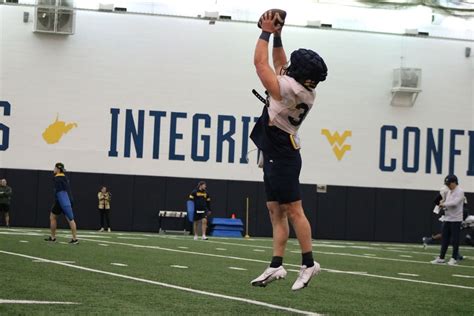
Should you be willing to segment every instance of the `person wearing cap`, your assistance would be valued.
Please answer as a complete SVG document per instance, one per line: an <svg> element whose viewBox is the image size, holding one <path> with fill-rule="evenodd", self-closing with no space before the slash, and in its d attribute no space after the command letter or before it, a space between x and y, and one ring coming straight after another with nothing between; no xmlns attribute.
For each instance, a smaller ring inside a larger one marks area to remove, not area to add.
<svg viewBox="0 0 474 316"><path fill-rule="evenodd" d="M66 218L70 227L72 235L72 239L68 244L78 244L77 233L77 227L74 218L72 207L73 201L69 181L65 174L65 169L64 164L59 162L54 166L54 187L55 201L50 212L50 225L51 235L44 240L50 242L55 242L56 240L57 216L63 214Z"/></svg>
<svg viewBox="0 0 474 316"><path fill-rule="evenodd" d="M458 179L455 175L448 175L445 179L445 184L449 189L445 200L440 201L439 207L445 209L444 222L442 230L442 243L440 252L440 256L430 263L437 264L445 264L445 257L449 244L451 243L453 248L452 257L447 264L454 265L458 264L459 252L460 234L461 224L463 220L463 208L465 199L464 192L459 186Z"/></svg>
<svg viewBox="0 0 474 316"><path fill-rule="evenodd" d="M195 209L193 226L194 236L194 240L198 240L198 228L199 222L201 222L202 234L202 240L207 240L206 234L207 226L207 217L210 213L211 210L210 205L211 199L207 191L207 186L205 181L200 181L195 189L191 193L189 196L190 200L194 201Z"/></svg>

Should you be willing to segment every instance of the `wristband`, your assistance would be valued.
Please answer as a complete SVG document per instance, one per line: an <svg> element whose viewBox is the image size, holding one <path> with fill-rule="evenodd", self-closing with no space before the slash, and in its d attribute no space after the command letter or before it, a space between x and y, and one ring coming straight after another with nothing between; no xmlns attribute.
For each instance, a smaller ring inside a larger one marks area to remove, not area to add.
<svg viewBox="0 0 474 316"><path fill-rule="evenodd" d="M280 36L274 36L273 47L276 48L283 47L282 42L282 40Z"/></svg>
<svg viewBox="0 0 474 316"><path fill-rule="evenodd" d="M265 41L269 42L270 37L271 33L264 31L263 30L259 38Z"/></svg>

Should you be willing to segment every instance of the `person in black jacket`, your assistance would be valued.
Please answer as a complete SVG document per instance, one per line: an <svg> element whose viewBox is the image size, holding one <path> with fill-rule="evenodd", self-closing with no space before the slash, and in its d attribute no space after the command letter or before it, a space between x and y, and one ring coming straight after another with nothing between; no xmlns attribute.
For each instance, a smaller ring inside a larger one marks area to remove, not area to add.
<svg viewBox="0 0 474 316"><path fill-rule="evenodd" d="M0 214L4 213L5 223L7 228L11 227L10 226L10 207L12 194L12 190L10 186L7 185L7 183L6 179L1 179L0 182Z"/></svg>
<svg viewBox="0 0 474 316"><path fill-rule="evenodd" d="M207 217L210 213L210 203L211 199L207 191L207 186L205 181L200 181L198 184L196 189L192 191L188 198L194 202L194 211L195 209L193 226L194 234L194 240L198 240L198 228L199 222L201 222L202 228L202 240L207 240L206 234L207 226Z"/></svg>

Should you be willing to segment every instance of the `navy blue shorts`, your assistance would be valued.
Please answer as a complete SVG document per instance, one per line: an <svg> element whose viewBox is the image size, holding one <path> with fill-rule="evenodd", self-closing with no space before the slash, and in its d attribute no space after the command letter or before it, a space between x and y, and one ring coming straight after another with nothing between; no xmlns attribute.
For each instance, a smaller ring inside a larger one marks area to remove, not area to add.
<svg viewBox="0 0 474 316"><path fill-rule="evenodd" d="M5 213L9 213L10 211L10 205L8 204L0 204L0 213L4 212Z"/></svg>
<svg viewBox="0 0 474 316"><path fill-rule="evenodd" d="M74 216L72 212L64 211L57 200L56 200L53 205L51 209L51 213L55 214L57 216L64 214L67 219L70 220L74 220Z"/></svg>
<svg viewBox="0 0 474 316"><path fill-rule="evenodd" d="M278 204L285 204L301 200L299 177L301 169L302 162L300 154L290 157L274 158L264 157L264 165L263 165L265 189L268 202L275 201L280 203Z"/></svg>
<svg viewBox="0 0 474 316"><path fill-rule="evenodd" d="M61 215L63 212L61 206L60 206L58 201L55 201L51 209L51 212L56 215Z"/></svg>
<svg viewBox="0 0 474 316"><path fill-rule="evenodd" d="M194 219L194 221L199 221L205 218L207 218L207 212L208 212L207 210L203 211L199 210L195 210Z"/></svg>

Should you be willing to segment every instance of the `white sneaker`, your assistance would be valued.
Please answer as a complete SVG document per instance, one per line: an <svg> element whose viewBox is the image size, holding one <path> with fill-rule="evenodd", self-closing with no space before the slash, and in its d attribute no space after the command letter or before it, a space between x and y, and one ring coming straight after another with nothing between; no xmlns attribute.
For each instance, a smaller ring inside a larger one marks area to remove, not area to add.
<svg viewBox="0 0 474 316"><path fill-rule="evenodd" d="M453 258L451 258L447 264L453 266L453 265L457 265L458 263L458 261Z"/></svg>
<svg viewBox="0 0 474 316"><path fill-rule="evenodd" d="M198 236L196 234L194 237L194 240L198 240Z"/></svg>
<svg viewBox="0 0 474 316"><path fill-rule="evenodd" d="M108 228L107 232L108 230L109 234L111 232L111 228Z"/></svg>
<svg viewBox="0 0 474 316"><path fill-rule="evenodd" d="M208 239L204 234L202 237L202 240L208 240Z"/></svg>
<svg viewBox="0 0 474 316"><path fill-rule="evenodd" d="M98 231L100 232L104 232L104 228L102 228Z"/></svg>
<svg viewBox="0 0 474 316"><path fill-rule="evenodd" d="M255 286L264 287L270 283L275 280L283 279L287 276L287 271L282 267L284 266L279 266L281 267L275 268L268 267L260 276L255 279L251 281L251 285Z"/></svg>
<svg viewBox="0 0 474 316"><path fill-rule="evenodd" d="M433 264L445 264L445 260L443 259L441 259L438 257L430 262Z"/></svg>
<svg viewBox="0 0 474 316"><path fill-rule="evenodd" d="M298 273L298 277L295 282L291 288L294 291L300 290L308 286L309 282L313 276L318 275L321 270L321 266L315 260L314 262L314 266L308 268L305 265L301 266L300 272Z"/></svg>

